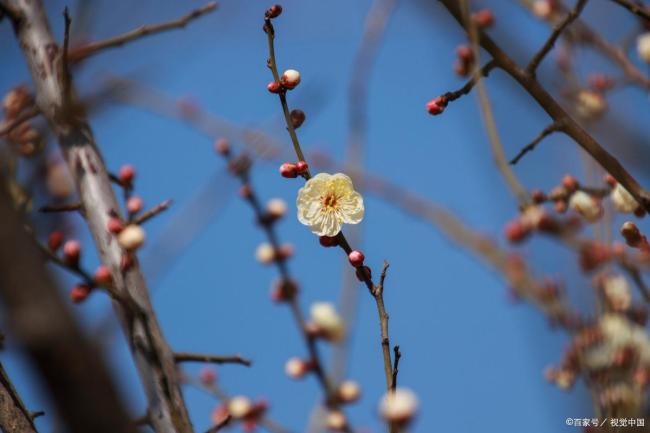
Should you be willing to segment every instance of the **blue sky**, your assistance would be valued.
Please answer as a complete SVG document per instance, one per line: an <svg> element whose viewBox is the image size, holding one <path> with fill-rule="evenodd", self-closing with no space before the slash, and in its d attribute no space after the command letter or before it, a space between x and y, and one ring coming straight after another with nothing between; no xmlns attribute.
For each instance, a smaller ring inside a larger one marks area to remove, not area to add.
<svg viewBox="0 0 650 433"><path fill-rule="evenodd" d="M486 430L542 432L572 430L564 425L565 418L592 416L588 397L581 385L567 395L545 382L542 369L560 359L566 339L531 307L511 304L502 280L432 227L371 196L366 196L366 217L362 225L366 260L377 272L384 258L392 263L385 289L392 341L403 348L399 382L418 393L422 409L413 431L454 431L459 433ZM370 83L365 168L450 209L474 228L499 239L504 223L516 213L516 205L494 167L474 94L455 103L441 116L432 119L423 109L427 99L464 84L452 73L455 46L465 39L438 2L400 0L378 55ZM269 302L269 288L277 273L254 262L254 249L265 237L254 225L251 211L237 196L236 183L219 174L216 187L223 202L210 224L159 279L154 289L154 304L168 341L177 350L217 353L240 353L256 361L251 369L228 365L218 369L222 385L229 393L268 397L272 417L294 431L302 431L320 392L313 377L296 383L283 374L286 359L306 354L287 308ZM191 97L198 105L239 125L260 128L289 146L277 99L267 94L266 41L260 25L267 2L224 0L217 11L181 30L150 38L92 58L75 79L83 95L109 74L134 78L173 97ZM322 150L342 161L347 135L347 87L370 1L284 1L285 12L276 22L279 69L300 69L304 82L288 97L307 113L307 122L298 132L306 150ZM137 191L150 206L169 197L176 201L173 208L147 226L148 238L154 240L179 210L225 165L213 154L211 140L182 124L133 107L113 106L92 117L92 126L110 168L130 163L138 167ZM314 236L294 218L294 200L300 182L281 179L274 164L259 162L253 168L253 183L262 198L283 197L290 205L289 215L279 226L281 240L295 244L296 256L289 265L302 287L301 302L306 310L312 301L337 300L343 273L351 272L339 250L320 248ZM362 286L348 376L362 384L363 399L349 409L353 426L382 429L375 409L384 387L375 304ZM506 75L496 72L487 83L507 154L512 155L547 124L546 117ZM144 24L176 17L202 3L143 0L138 2L99 2L91 25L93 38L104 38ZM579 149L566 138L553 136L515 168L527 188L550 188L566 173L584 174ZM544 40L549 30L510 1L482 2L495 8L498 23L491 32L521 61ZM542 275L565 276L576 307L588 310L589 279L578 275L574 259L556 246L541 240L521 249ZM114 374L135 415L144 412L143 394L121 335L105 344ZM16 83L29 81L26 68L7 22L0 27L0 89L3 93ZM24 358L11 349L0 357L31 409L48 407ZM606 36L618 41L633 22L620 9L599 3L587 7L586 16L597 25L607 22ZM611 98L618 119L629 125L648 116L647 102L638 90L625 89ZM197 431L206 430L215 400L189 387L185 394ZM96 296L75 309L90 331L110 307L104 297ZM579 73L616 70L587 52L580 54ZM61 12L66 2L47 1L55 33L62 34ZM555 90L559 79L549 58L542 67L542 80ZM615 153L617 147L608 128L596 125L593 132ZM92 269L96 263L88 235L80 229L87 250L83 261ZM155 263L157 251L144 248L145 263ZM49 416L38 420L38 426L49 431ZM637 129L648 137L647 121ZM63 287L75 281L61 274Z"/></svg>

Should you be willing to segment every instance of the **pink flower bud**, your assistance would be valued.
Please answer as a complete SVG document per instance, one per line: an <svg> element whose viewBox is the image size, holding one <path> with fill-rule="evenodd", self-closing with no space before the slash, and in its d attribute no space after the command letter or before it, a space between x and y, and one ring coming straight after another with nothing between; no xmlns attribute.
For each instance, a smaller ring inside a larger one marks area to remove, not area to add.
<svg viewBox="0 0 650 433"><path fill-rule="evenodd" d="M352 266L357 267L362 266L365 258L364 254L361 251L355 250L351 252L350 252L348 256L349 262L350 262Z"/></svg>
<svg viewBox="0 0 650 433"><path fill-rule="evenodd" d="M510 222L506 225L505 231L505 235L506 239L510 242L517 243L523 241L527 237L531 230L525 226L519 219L517 219Z"/></svg>
<svg viewBox="0 0 650 433"><path fill-rule="evenodd" d="M101 264L96 270L94 276L94 280L96 284L101 285L108 285L112 283L112 278L109 268Z"/></svg>
<svg viewBox="0 0 650 433"><path fill-rule="evenodd" d="M289 89L294 89L299 84L301 80L300 74L297 70L289 69L282 74L280 80L281 84L284 88Z"/></svg>
<svg viewBox="0 0 650 433"><path fill-rule="evenodd" d="M215 151L221 155L226 156L230 154L230 145L228 140L224 138L221 138L216 141L214 145Z"/></svg>
<svg viewBox="0 0 650 433"><path fill-rule="evenodd" d="M473 53L470 47L465 45L462 45L457 47L456 52L458 57L462 62L467 63L471 62L473 59Z"/></svg>
<svg viewBox="0 0 650 433"><path fill-rule="evenodd" d="M291 163L285 163L281 165L279 170L281 175L286 178L296 178L298 175L298 173L296 165Z"/></svg>
<svg viewBox="0 0 650 433"><path fill-rule="evenodd" d="M567 189L569 191L575 191L579 186L577 179L573 176L567 174L563 177L562 182L563 187Z"/></svg>
<svg viewBox="0 0 650 433"><path fill-rule="evenodd" d="M133 196L128 199L126 206L127 210L129 214L135 214L141 211L143 207L143 200L138 196Z"/></svg>
<svg viewBox="0 0 650 433"><path fill-rule="evenodd" d="M281 84L277 82L274 81L267 84L267 90L272 93L277 94L281 92L282 88Z"/></svg>
<svg viewBox="0 0 650 433"><path fill-rule="evenodd" d="M64 260L68 265L75 266L78 264L80 256L81 250L81 246L79 242L75 240L71 240L66 242L63 248L63 255Z"/></svg>
<svg viewBox="0 0 650 433"><path fill-rule="evenodd" d="M339 432L344 431L347 425L347 421L346 416L342 412L337 410L333 410L328 412L325 418L325 425L329 430Z"/></svg>
<svg viewBox="0 0 650 433"><path fill-rule="evenodd" d="M71 300L75 303L80 303L84 301L90 295L91 289L89 285L85 284L77 284L72 288L70 292L70 296Z"/></svg>
<svg viewBox="0 0 650 433"><path fill-rule="evenodd" d="M433 115L437 115L441 114L444 110L447 104L447 100L444 96L440 96L431 100L426 104L426 108L429 114Z"/></svg>
<svg viewBox="0 0 650 433"><path fill-rule="evenodd" d="M483 9L473 14L472 18L473 20L479 28L485 28L489 27L494 24L494 16L490 9Z"/></svg>
<svg viewBox="0 0 650 433"><path fill-rule="evenodd" d="M278 253L278 258L281 259L286 259L294 255L294 253L295 249L293 245L289 243L285 244L284 244L279 248Z"/></svg>
<svg viewBox="0 0 650 433"><path fill-rule="evenodd" d="M308 163L304 161L298 161L296 164L296 169L299 174L306 173L309 168Z"/></svg>
<svg viewBox="0 0 650 433"><path fill-rule="evenodd" d="M133 166L131 165L124 165L120 168L119 172L118 177L121 183L126 185L131 184L135 177L135 170Z"/></svg>
<svg viewBox="0 0 650 433"><path fill-rule="evenodd" d="M209 386L215 383L217 378L217 374L215 370L213 368L209 367L205 367L201 369L199 376L201 383L207 386Z"/></svg>
<svg viewBox="0 0 650 433"><path fill-rule="evenodd" d="M123 230L124 226L122 222L119 218L115 217L111 217L108 221L107 225L107 229L110 233L114 234L118 234L119 233Z"/></svg>
<svg viewBox="0 0 650 433"><path fill-rule="evenodd" d="M62 232L58 231L54 231L49 234L48 239L48 248L53 252L54 252L60 248L63 243L64 239L64 235Z"/></svg>

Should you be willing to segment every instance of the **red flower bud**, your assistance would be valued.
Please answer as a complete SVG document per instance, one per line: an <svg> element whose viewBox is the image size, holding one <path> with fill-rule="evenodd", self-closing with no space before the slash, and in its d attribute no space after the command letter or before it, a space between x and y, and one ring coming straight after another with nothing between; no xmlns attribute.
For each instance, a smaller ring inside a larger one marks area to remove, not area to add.
<svg viewBox="0 0 650 433"><path fill-rule="evenodd" d="M281 165L279 170L281 175L286 178L296 178L298 175L298 173L296 165L292 163L285 163Z"/></svg>
<svg viewBox="0 0 650 433"><path fill-rule="evenodd" d="M224 156L226 156L230 154L230 145L227 139L223 138L220 138L215 142L214 147L216 152Z"/></svg>
<svg viewBox="0 0 650 433"><path fill-rule="evenodd" d="M281 89L282 91L282 85L281 87L280 83L273 81L274 82L270 82L267 86L267 90L270 92L275 94L280 93Z"/></svg>
<svg viewBox="0 0 650 433"><path fill-rule="evenodd" d="M72 288L70 292L70 296L71 300L75 303L79 303L84 301L89 295L91 291L90 285L85 284L78 284Z"/></svg>
<svg viewBox="0 0 650 433"><path fill-rule="evenodd" d="M81 250L81 246L79 242L75 240L71 240L66 242L63 248L64 261L69 265L74 266L78 264L80 256Z"/></svg>
<svg viewBox="0 0 650 433"><path fill-rule="evenodd" d="M338 242L336 237L322 236L320 236L319 240L320 244L324 247L333 247L338 245Z"/></svg>
<svg viewBox="0 0 650 433"><path fill-rule="evenodd" d="M94 280L96 284L101 285L107 285L111 283L112 277L109 268L101 264L96 270L94 276Z"/></svg>
<svg viewBox="0 0 650 433"><path fill-rule="evenodd" d="M124 226L122 222L119 218L115 217L111 217L108 222L107 225L107 229L110 233L114 234L118 234L119 233L123 230Z"/></svg>
<svg viewBox="0 0 650 433"><path fill-rule="evenodd" d="M298 161L295 166L296 166L297 172L300 174L307 172L307 171L309 168L308 163L304 161Z"/></svg>
<svg viewBox="0 0 650 433"><path fill-rule="evenodd" d="M266 17L271 19L274 18L278 17L282 12L282 6L278 4L276 4L272 6L266 11Z"/></svg>
<svg viewBox="0 0 650 433"><path fill-rule="evenodd" d="M55 251L59 249L63 243L64 237L63 233L59 231L54 231L49 234L48 239L48 246L50 250L54 252Z"/></svg>
<svg viewBox="0 0 650 433"><path fill-rule="evenodd" d="M120 168L119 172L118 177L121 183L127 185L132 183L132 182L135 177L135 170L133 166L129 165L124 165Z"/></svg>
<svg viewBox="0 0 650 433"><path fill-rule="evenodd" d="M364 254L360 251L356 250L349 252L348 259L352 266L357 267L362 266L365 258Z"/></svg>

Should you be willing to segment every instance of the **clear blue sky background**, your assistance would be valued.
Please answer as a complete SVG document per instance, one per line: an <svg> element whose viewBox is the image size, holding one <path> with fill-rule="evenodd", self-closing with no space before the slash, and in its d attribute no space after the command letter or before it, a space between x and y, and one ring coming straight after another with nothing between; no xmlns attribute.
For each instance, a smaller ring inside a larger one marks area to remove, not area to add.
<svg viewBox="0 0 650 433"><path fill-rule="evenodd" d="M582 386L567 395L543 381L543 368L559 359L567 340L530 307L510 304L502 280L427 224L408 216L389 204L367 195L363 250L376 271L384 258L392 263L386 289L392 340L403 348L399 383L416 391L422 406L414 431L481 431L526 432L574 431L563 424L566 417L592 416L588 397ZM442 117L432 118L423 110L427 99L463 84L452 72L455 46L465 39L438 2L401 0L388 28L370 82L366 168L449 208L475 228L499 238L503 225L517 210L493 164L474 94L452 105ZM313 378L294 383L283 374L286 359L306 354L287 309L270 303L268 293L276 271L256 264L253 251L265 237L252 223L252 212L236 195L236 183L221 175L218 188L233 197L153 288L155 308L171 346L178 350L243 354L255 360L253 368L219 367L220 381L228 393L267 397L271 403L271 416L295 431L301 431L320 393ZM181 30L146 39L91 59L75 80L84 94L107 73L133 77L174 97L189 95L201 106L242 126L258 126L289 145L280 117L278 100L267 93L266 42L261 19L268 2L224 0L218 11ZM276 25L279 67L300 69L304 84L289 96L308 113L300 135L307 150L322 149L340 160L344 156L347 130L346 92L353 60L371 1L288 1ZM224 163L212 153L211 141L184 125L131 107L112 107L91 119L97 139L111 168L130 162L138 168L137 191L149 205L174 197L174 208L147 226L152 240ZM253 181L262 198L283 197L290 205L289 217L279 225L282 240L295 243L297 255L290 266L303 287L301 301L306 309L312 301L337 300L343 272L352 272L338 250L320 248L314 236L294 218L294 198L300 182L280 179L275 165L260 163L254 167ZM375 305L362 287L348 377L362 383L364 398L350 409L353 426L382 430L375 408L384 388ZM495 73L488 86L508 156L536 135L547 122L545 115L503 74ZM93 38L104 38L144 24L177 17L202 2L200 1L98 1L91 23ZM565 172L584 173L577 146L562 137L553 137L515 168L528 188L550 188ZM547 27L529 16L513 1L482 2L495 8L498 23L491 32L520 62L546 39ZM522 249L541 274L566 275L574 304L588 311L589 280L576 275L577 266L571 256L549 243L537 242ZM106 344L115 375L135 415L145 412L141 388L121 335ZM7 22L0 25L0 93L30 78ZM49 408L24 358L10 348L1 358L31 409ZM637 130L648 137L648 104L638 90L626 89L612 96L617 121L630 125L646 120ZM602 26L611 40L619 40L634 22L613 4L595 2L585 11L588 19ZM206 430L215 400L189 387L185 393L197 431ZM75 308L89 329L103 317L109 302L101 295ZM612 69L593 54L580 54L579 73ZM64 1L47 1L54 31L61 35ZM553 89L559 83L551 59L542 66L542 79ZM84 261L91 269L97 264L86 232L79 231L87 246ZM617 146L607 125L594 130L616 152ZM50 416L38 420L38 426L49 432ZM155 262L156 252L145 248L142 255ZM75 281L61 275L64 287Z"/></svg>

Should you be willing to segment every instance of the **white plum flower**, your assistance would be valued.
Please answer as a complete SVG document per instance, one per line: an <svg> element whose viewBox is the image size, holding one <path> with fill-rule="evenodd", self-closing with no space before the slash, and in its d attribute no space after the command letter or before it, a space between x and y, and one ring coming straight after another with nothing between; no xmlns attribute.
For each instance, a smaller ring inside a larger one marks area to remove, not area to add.
<svg viewBox="0 0 650 433"><path fill-rule="evenodd" d="M339 233L343 224L358 224L364 217L364 205L362 196L354 190L351 179L346 175L341 173L333 174L319 173L308 181L298 192L297 202L298 218L301 223L309 227L312 232L319 236L333 237Z"/></svg>

